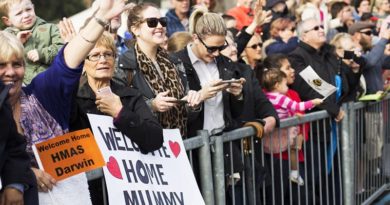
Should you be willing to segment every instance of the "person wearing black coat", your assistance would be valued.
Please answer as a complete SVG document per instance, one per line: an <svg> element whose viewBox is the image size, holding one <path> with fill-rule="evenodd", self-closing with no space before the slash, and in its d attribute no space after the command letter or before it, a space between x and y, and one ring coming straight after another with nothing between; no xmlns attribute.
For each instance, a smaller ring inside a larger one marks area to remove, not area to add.
<svg viewBox="0 0 390 205"><path fill-rule="evenodd" d="M348 85L346 78L341 69L339 62L332 46L325 43L326 39L323 27L316 19L308 19L300 23L298 27L298 33L300 40L298 47L294 51L289 54L289 61L296 72L295 81L290 87L297 91L303 102L315 98L324 98L321 94L312 88L302 77L299 73L310 65L320 78L330 84L336 87L336 75L339 75L342 81L341 92L348 93ZM309 190L313 189L312 185L315 184L315 190L321 192L325 192L326 188L324 181L329 180L330 184L335 183L335 188L328 186L329 198L325 197L322 198L322 203L328 202L333 203L333 196L336 200L336 204L339 204L340 184L338 173L338 159L336 154L330 155L329 146L337 139L331 140L332 134L332 124L328 118L315 123L311 123L311 130L308 143L305 150L306 162L308 162L308 176L305 180L305 183L308 184ZM335 120L334 125L344 117L344 112L341 108L340 99L336 100L336 92L335 92L325 99L323 103L308 112L314 112L320 110L325 110L330 114L331 118ZM330 167L327 163L331 156L333 156L332 161L332 175L328 174L327 168ZM318 164L312 164L313 160L315 162L322 162L320 167ZM332 183L332 177L328 176L333 176L335 181ZM322 180L322 184L318 183ZM314 173L313 177L310 175Z"/></svg>
<svg viewBox="0 0 390 205"><path fill-rule="evenodd" d="M83 67L86 75L81 77L79 88L74 100L71 114L70 127L72 131L81 129L90 128L90 126L87 114L92 114L107 115L113 117L113 123L118 130L122 132L134 142L135 142L142 153L147 153L161 148L163 141L163 129L145 102L141 94L133 88L122 86L112 81L113 73L114 75L115 55L116 48L112 38L108 33L104 33L97 41L97 45L90 52ZM104 203L103 199L101 179L88 181L91 194L92 203L95 205Z"/></svg>
<svg viewBox="0 0 390 205"><path fill-rule="evenodd" d="M1 132L0 139L0 185L1 189L0 196L0 203L10 204L15 203L22 203L24 200L24 204L29 205L38 205L38 192L35 177L31 169L30 158L26 151L26 139L18 133L13 117L12 110L9 104L6 100L8 90L4 84L0 82L0 128Z"/></svg>

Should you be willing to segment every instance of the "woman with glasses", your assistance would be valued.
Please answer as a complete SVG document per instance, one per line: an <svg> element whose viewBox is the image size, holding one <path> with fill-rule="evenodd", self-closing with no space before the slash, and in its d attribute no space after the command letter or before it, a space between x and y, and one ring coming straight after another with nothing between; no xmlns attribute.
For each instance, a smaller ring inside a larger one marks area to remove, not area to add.
<svg viewBox="0 0 390 205"><path fill-rule="evenodd" d="M194 11L190 17L190 29L193 39L193 43L189 44L186 48L174 54L174 57L182 61L187 75L188 84L191 89L200 91L203 101L203 109L200 113L193 117L189 127L189 136L195 136L197 130L203 129L207 130L211 133L218 130L234 129L238 125L233 119L240 114L243 102L242 84L246 81L241 76L239 68L233 64L231 60L221 55L220 52L225 49L228 45L225 39L227 30L222 17L215 13L211 13L202 7ZM224 83L223 80L228 80L233 79L240 79L240 82L230 83Z"/></svg>
<svg viewBox="0 0 390 205"><path fill-rule="evenodd" d="M188 90L184 72L182 66L177 66L171 62L166 51L159 46L165 40L167 21L166 17L161 17L160 11L154 4L148 3L141 3L131 9L128 16L128 30L132 33L135 38L134 45L125 53L119 58L117 80L127 86L131 86L137 89L141 92L149 107L157 117L159 122L163 128L179 128L183 137L186 137L187 115L187 111L197 111L197 106L200 102L200 94L194 91Z"/></svg>
<svg viewBox="0 0 390 205"><path fill-rule="evenodd" d="M162 145L163 141L162 128L147 106L139 92L132 88L120 85L111 80L115 69L115 57L116 49L114 39L107 31L97 41L96 45L89 53L86 58L84 65L85 76L82 76L76 99L76 104L73 109L71 121L71 130L77 130L91 127L86 113L91 114L107 115L113 117L113 123L117 128L138 145L141 152L145 153L159 149ZM101 179L89 181L92 201L94 205L99 204L103 204Z"/></svg>
<svg viewBox="0 0 390 205"><path fill-rule="evenodd" d="M83 173L57 182L55 179L39 167L32 150L32 145L50 139L63 135L69 131L69 121L71 113L71 108L72 98L74 91L77 87L82 70L82 65L87 55L94 46L96 41L103 32L104 28L113 17L120 14L126 8L124 1L105 0L100 2L100 6L95 15L87 25L67 44L60 50L49 68L35 77L28 86L23 87L23 80L25 73L24 49L22 44L26 39L18 39L12 35L4 32L0 32L1 49L0 50L0 80L11 87L8 100L11 105L18 132L26 137L27 143L27 152L31 154L32 158L31 162L38 186L39 196L39 204L79 204L86 205L91 203L86 175ZM23 185L19 188L22 193L25 188Z"/></svg>
<svg viewBox="0 0 390 205"><path fill-rule="evenodd" d="M240 61L249 65L253 70L256 65L257 63L258 62L262 60L262 44L263 46L262 40L260 34L256 33L255 33L249 41L246 46L243 53L242 52Z"/></svg>

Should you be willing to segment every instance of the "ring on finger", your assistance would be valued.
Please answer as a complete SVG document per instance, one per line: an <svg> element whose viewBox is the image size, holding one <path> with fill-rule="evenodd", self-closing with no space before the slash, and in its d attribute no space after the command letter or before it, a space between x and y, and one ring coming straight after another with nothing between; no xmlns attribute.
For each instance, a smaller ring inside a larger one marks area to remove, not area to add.
<svg viewBox="0 0 390 205"><path fill-rule="evenodd" d="M44 188L46 186L43 182L40 186L42 188Z"/></svg>

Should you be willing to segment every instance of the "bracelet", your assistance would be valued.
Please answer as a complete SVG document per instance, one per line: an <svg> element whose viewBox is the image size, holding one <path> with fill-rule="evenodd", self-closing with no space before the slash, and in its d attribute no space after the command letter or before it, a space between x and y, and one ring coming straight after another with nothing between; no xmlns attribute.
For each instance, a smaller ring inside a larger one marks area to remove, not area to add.
<svg viewBox="0 0 390 205"><path fill-rule="evenodd" d="M80 33L79 32L79 36L85 41L92 44L95 44L97 40L93 41L87 39Z"/></svg>
<svg viewBox="0 0 390 205"><path fill-rule="evenodd" d="M105 21L97 17L94 17L94 18L98 24L99 24L104 28L109 25L109 22L107 21Z"/></svg>

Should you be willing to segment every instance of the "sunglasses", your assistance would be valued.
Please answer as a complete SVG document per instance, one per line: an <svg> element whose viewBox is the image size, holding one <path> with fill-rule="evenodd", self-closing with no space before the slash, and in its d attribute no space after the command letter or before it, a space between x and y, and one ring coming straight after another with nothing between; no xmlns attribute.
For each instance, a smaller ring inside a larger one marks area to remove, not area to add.
<svg viewBox="0 0 390 205"><path fill-rule="evenodd" d="M263 44L260 42L261 43L254 44L250 46L249 46L246 48L251 48L255 50L259 47L261 48Z"/></svg>
<svg viewBox="0 0 390 205"><path fill-rule="evenodd" d="M208 53L211 54L217 51L219 51L219 52L223 50L229 46L229 45L225 39L225 44L221 46L207 46L199 36L200 35L196 34L199 40L206 48Z"/></svg>
<svg viewBox="0 0 390 205"><path fill-rule="evenodd" d="M162 17L160 18L147 18L142 21L143 22L141 23L146 22L148 27L151 28L156 28L158 24L159 23L160 23L162 27L166 27L167 25L167 19L166 17Z"/></svg>
<svg viewBox="0 0 390 205"><path fill-rule="evenodd" d="M306 33L312 31L312 30L317 31L321 29L324 30L324 26L322 25L318 25L314 27L313 28L306 31L304 32Z"/></svg>
<svg viewBox="0 0 390 205"><path fill-rule="evenodd" d="M360 31L359 33L366 34L364 35L371 36L372 35L372 31L368 30L370 31L363 31L365 32Z"/></svg>

